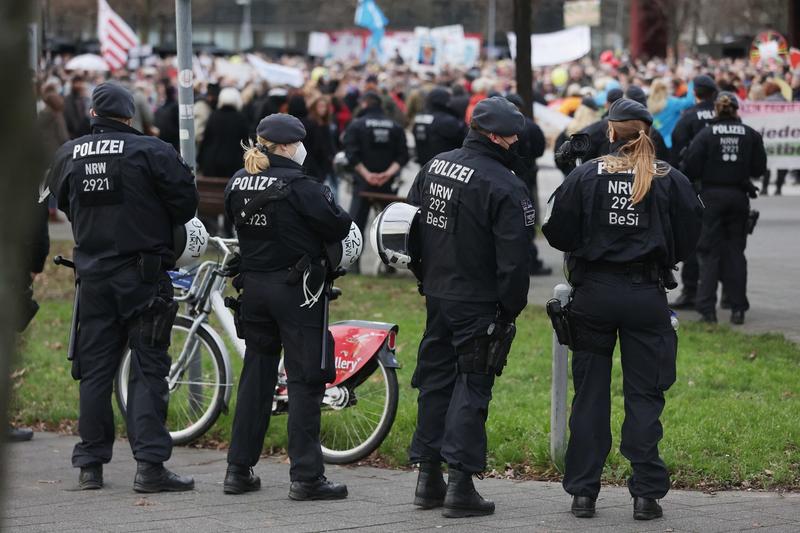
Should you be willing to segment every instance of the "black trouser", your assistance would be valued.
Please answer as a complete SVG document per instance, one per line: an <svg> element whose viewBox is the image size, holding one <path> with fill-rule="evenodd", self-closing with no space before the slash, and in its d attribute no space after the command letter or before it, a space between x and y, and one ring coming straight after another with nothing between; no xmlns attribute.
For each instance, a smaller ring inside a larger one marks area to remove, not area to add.
<svg viewBox="0 0 800 533"><path fill-rule="evenodd" d="M717 285L721 277L733 311L746 311L750 307L746 296L747 264L744 253L747 235L747 221L749 214L749 199L741 189L733 187L705 188L701 194L705 207L703 214L703 225L697 248L697 253L700 270L700 274L695 304L696 309L702 313L712 313L716 308ZM724 261L724 267L720 264Z"/></svg>
<svg viewBox="0 0 800 533"><path fill-rule="evenodd" d="M664 392L675 382L677 338L672 328L664 289L658 283L648 282L637 283L627 274L599 273L588 271L575 291L571 306L577 343L571 360L575 393L569 422L570 432L563 486L571 495L597 497L604 464L611 447L612 440L610 427L611 401L610 393L612 358L617 336L620 340L625 417L622 429L620 451L631 463L633 473L627 483L632 496L661 498L669 491L670 483L667 468L659 456L658 445L663 433L659 418L665 405Z"/></svg>
<svg viewBox="0 0 800 533"><path fill-rule="evenodd" d="M325 474L320 443L320 408L326 384L334 379L333 338L328 332L328 362L326 371L320 370L323 326L323 301L319 301L311 309L299 306L304 302L302 284L290 286L285 283L287 271L271 273L248 272L242 275L244 284L241 305L241 323L247 347L238 392L228 462L250 468L258 462L269 423L277 376L281 347L284 351L284 361L288 382L288 451L291 462L290 477L291 481L306 481L316 479Z"/></svg>
<svg viewBox="0 0 800 533"><path fill-rule="evenodd" d="M696 253L692 252L683 262L681 272L682 292L692 298L696 295L699 276L699 266Z"/></svg>
<svg viewBox="0 0 800 533"><path fill-rule="evenodd" d="M426 329L419 348L417 364L411 384L419 390L417 424L410 448L409 456L412 463L424 461L445 461L452 467L465 472L477 473L485 470L487 442L485 428L494 376L474 373L459 373L457 366L457 349L478 336L485 335L489 325L495 320L497 303L477 302L460 302L430 297L426 299L427 316Z"/></svg>
<svg viewBox="0 0 800 533"><path fill-rule="evenodd" d="M776 172L776 194L781 194L781 191L786 179L787 174L789 173L789 169L778 169ZM768 169L763 176L762 181L762 193L767 194L770 181L771 177L772 169Z"/></svg>
<svg viewBox="0 0 800 533"><path fill-rule="evenodd" d="M390 194L394 194L393 185L394 178L390 179L387 183L379 187L371 186L365 180L355 172L354 177L354 183L349 213L352 219L360 229L363 235L366 235L366 226L372 204L370 200L361 196L360 193L364 192Z"/></svg>
<svg viewBox="0 0 800 533"><path fill-rule="evenodd" d="M114 380L125 348L130 345L132 351L127 403L127 430L129 442L136 460L154 463L162 463L170 458L172 447L171 437L165 427L169 394L166 378L169 372L171 361L167 351L170 344L153 345L139 334L143 312L156 296L172 300L172 286L166 274L156 283L143 282L136 267L128 267L104 279L83 279L80 284L79 333L76 349L76 364L80 369L80 400L79 433L82 440L74 447L72 462L74 467L106 463L111 460L115 431L111 398Z"/></svg>

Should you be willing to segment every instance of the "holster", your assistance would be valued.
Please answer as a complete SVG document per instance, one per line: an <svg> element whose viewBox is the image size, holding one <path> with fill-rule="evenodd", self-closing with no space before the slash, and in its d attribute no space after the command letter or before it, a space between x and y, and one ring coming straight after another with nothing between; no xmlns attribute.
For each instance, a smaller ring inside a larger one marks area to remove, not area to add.
<svg viewBox="0 0 800 533"><path fill-rule="evenodd" d="M497 321L489 326L486 334L472 339L457 349L458 359L458 369L460 373L470 373L500 376L506 364L508 355L516 332L515 324Z"/></svg>
<svg viewBox="0 0 800 533"><path fill-rule="evenodd" d="M747 229L747 234L753 234L754 230L756 226L760 216L760 212L756 210L750 210L748 215L746 227Z"/></svg>
<svg viewBox="0 0 800 533"><path fill-rule="evenodd" d="M557 338L560 344L569 347L570 350L574 350L574 341L573 326L571 322L569 310L562 305L560 300L553 298L546 303L546 310L551 322Z"/></svg>
<svg viewBox="0 0 800 533"><path fill-rule="evenodd" d="M307 253L299 259L297 263L290 268L286 280L287 285L292 286L297 285L302 279L304 273L310 264L311 262L311 258Z"/></svg>
<svg viewBox="0 0 800 533"><path fill-rule="evenodd" d="M131 347L169 348L171 331L179 306L177 301L156 296L140 316L135 319L130 335Z"/></svg>
<svg viewBox="0 0 800 533"><path fill-rule="evenodd" d="M660 276L662 285L668 290L671 290L677 288L678 284L674 274L674 270L672 268L664 267L661 270Z"/></svg>
<svg viewBox="0 0 800 533"><path fill-rule="evenodd" d="M497 376L501 376L503 369L506 365L509 352L516 333L516 327L514 323L502 322L497 321L489 326L488 332L490 340L488 345L487 368L487 374L493 373Z"/></svg>
<svg viewBox="0 0 800 533"><path fill-rule="evenodd" d="M241 312L241 295L235 298L229 296L225 297L224 302L225 306L232 310L232 311L237 337L241 339L245 338L242 325Z"/></svg>

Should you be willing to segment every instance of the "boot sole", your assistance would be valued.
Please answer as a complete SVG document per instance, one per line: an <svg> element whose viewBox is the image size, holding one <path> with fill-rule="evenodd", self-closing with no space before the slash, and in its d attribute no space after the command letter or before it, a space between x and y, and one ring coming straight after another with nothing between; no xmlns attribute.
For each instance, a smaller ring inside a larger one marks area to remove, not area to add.
<svg viewBox="0 0 800 533"><path fill-rule="evenodd" d="M134 484L134 491L138 493L148 493L148 494L164 492L182 492L194 490L194 483L190 486L184 487L166 487L158 486L154 487L138 484Z"/></svg>
<svg viewBox="0 0 800 533"><path fill-rule="evenodd" d="M336 500L342 500L347 498L349 494L345 493L340 495L337 494L320 496L306 495L289 492L288 496L291 500L298 501L313 501Z"/></svg>
<svg viewBox="0 0 800 533"><path fill-rule="evenodd" d="M442 516L448 518L462 518L478 516L486 516L494 514L494 509L490 510L481 511L481 510L470 509L452 508L445 507L442 513Z"/></svg>
<svg viewBox="0 0 800 533"><path fill-rule="evenodd" d="M571 512L576 518L593 518L596 514L595 510L581 509L572 509Z"/></svg>
<svg viewBox="0 0 800 533"><path fill-rule="evenodd" d="M416 496L412 504L423 509L431 509L435 508L442 507L444 503L444 499L433 499Z"/></svg>
<svg viewBox="0 0 800 533"><path fill-rule="evenodd" d="M261 489L260 485L256 487L252 487L246 488L229 486L224 484L223 491L225 494L236 495L243 494L249 492L253 492L258 491Z"/></svg>
<svg viewBox="0 0 800 533"><path fill-rule="evenodd" d="M663 517L663 512L654 512L656 513L648 512L634 512L633 516L634 520L638 520L643 521L651 520Z"/></svg>
<svg viewBox="0 0 800 533"><path fill-rule="evenodd" d="M102 488L103 487L103 483L102 482L96 483L98 482L89 482L85 483L79 484L79 489L82 490L98 490Z"/></svg>

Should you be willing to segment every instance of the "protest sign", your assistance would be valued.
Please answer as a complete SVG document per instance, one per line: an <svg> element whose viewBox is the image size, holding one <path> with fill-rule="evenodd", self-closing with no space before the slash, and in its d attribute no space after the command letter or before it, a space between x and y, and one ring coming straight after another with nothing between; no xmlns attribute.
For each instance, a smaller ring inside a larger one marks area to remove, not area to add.
<svg viewBox="0 0 800 533"><path fill-rule="evenodd" d="M740 115L743 122L761 133L768 158L767 165L772 169L800 169L800 103L794 102L777 102L745 101L740 104Z"/></svg>
<svg viewBox="0 0 800 533"><path fill-rule="evenodd" d="M589 26L578 26L551 33L531 35L531 44L532 48L531 61L533 67L548 66L569 62L580 58L589 53L591 49L591 34ZM516 58L516 33L508 32L507 37L512 60Z"/></svg>

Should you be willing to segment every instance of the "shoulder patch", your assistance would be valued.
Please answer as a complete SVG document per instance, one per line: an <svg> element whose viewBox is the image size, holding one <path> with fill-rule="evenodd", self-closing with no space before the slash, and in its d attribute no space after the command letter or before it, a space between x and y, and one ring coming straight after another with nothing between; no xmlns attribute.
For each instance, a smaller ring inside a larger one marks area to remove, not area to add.
<svg viewBox="0 0 800 533"><path fill-rule="evenodd" d="M526 228L527 227L535 225L535 209L533 203L529 198L521 199L521 205Z"/></svg>

